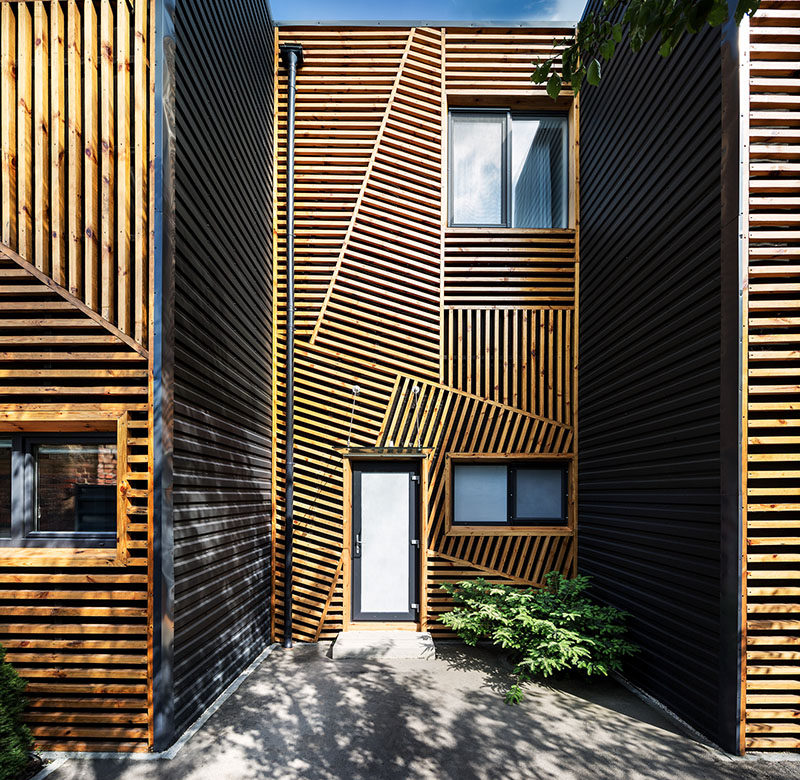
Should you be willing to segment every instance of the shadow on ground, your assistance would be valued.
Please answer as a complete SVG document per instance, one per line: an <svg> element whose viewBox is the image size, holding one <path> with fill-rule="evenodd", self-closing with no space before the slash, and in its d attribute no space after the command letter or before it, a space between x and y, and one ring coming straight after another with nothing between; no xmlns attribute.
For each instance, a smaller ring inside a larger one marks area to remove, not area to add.
<svg viewBox="0 0 800 780"><path fill-rule="evenodd" d="M216 780L263 778L455 778L500 778L601 780L706 778L713 780L800 779L800 762L733 761L679 732L670 722L613 681L573 682L529 686L522 705L507 706L502 698L511 676L490 650L440 646L436 661L333 661L325 656L326 646L307 645L288 650L276 650L192 739L172 761L72 760L49 777L55 780L143 780L147 779Z"/></svg>

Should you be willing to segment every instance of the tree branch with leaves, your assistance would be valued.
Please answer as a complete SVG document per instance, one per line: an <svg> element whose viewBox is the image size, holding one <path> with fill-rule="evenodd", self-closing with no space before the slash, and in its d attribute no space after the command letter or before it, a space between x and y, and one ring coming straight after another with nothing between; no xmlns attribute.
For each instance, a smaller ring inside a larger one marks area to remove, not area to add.
<svg viewBox="0 0 800 780"><path fill-rule="evenodd" d="M701 0L697 3L686 0L631 0L626 4L621 0L604 0L599 9L591 11L578 23L575 36L555 42L558 47L564 47L559 54L540 63L530 77L535 84L546 83L546 91L552 99L556 100L564 84L569 82L576 96L586 81L594 87L600 83L604 64L611 60L626 31L631 51L637 52L656 36L660 36L659 53L665 57L669 56L686 33L695 34L706 26L718 26L727 22L731 13L727 0ZM740 24L745 15L752 16L760 6L760 0L739 0L732 14L736 24Z"/></svg>

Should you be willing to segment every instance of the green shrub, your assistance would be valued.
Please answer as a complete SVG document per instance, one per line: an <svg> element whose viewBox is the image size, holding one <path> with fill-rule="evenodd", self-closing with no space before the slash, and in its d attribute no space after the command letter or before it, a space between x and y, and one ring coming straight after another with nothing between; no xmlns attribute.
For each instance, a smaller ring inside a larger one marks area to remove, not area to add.
<svg viewBox="0 0 800 780"><path fill-rule="evenodd" d="M32 744L32 734L22 721L21 716L26 704L23 694L26 682L20 678L11 665L4 662L5 650L0 646L0 780L13 780L30 764L30 751Z"/></svg>
<svg viewBox="0 0 800 780"><path fill-rule="evenodd" d="M621 670L623 657L633 654L639 648L626 640L625 613L614 608L595 604L584 593L589 585L589 578L584 576L569 579L554 571L546 575L544 587L524 589L510 585L494 585L482 579L441 586L454 597L457 605L453 610L442 615L440 620L452 629L468 644L473 645L484 639L491 640L496 646L511 652L515 664L514 672L520 680L572 670L589 675L604 675ZM506 695L507 703L517 703L522 697L521 689L515 683Z"/></svg>

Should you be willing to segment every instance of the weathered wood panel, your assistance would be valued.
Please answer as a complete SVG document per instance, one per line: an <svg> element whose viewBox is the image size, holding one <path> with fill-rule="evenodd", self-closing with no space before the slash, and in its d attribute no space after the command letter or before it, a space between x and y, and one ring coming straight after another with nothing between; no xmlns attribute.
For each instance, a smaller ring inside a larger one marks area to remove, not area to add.
<svg viewBox="0 0 800 780"><path fill-rule="evenodd" d="M430 561L421 607L423 625L441 634L443 627L434 620L444 603L438 577L461 573L509 582L538 584L548 570L574 571L574 532L557 535L498 534L473 537L447 535L444 522L446 452L575 454L575 300L576 272L575 231L446 230L446 109L478 98L463 82L477 77L487 104L554 108L528 80L531 55L551 51L553 39L569 35L569 30L472 30L306 27L279 30L279 41L302 43L306 60L298 75L296 205L296 423L294 561L293 589L296 639L329 637L342 628L347 612L345 523L348 486L344 484L343 447L418 446L431 453L424 501L429 530L422 556ZM284 591L283 557L286 285L285 249L286 73L278 66L275 327L276 532L275 614L280 616Z"/></svg>
<svg viewBox="0 0 800 780"><path fill-rule="evenodd" d="M800 672L797 649L800 638L800 454L800 286L797 282L800 271L800 54L800 2L765 0L749 26L749 165L748 286L747 312L745 485L746 489L745 670L743 749L800 750L797 719L800 714Z"/></svg>

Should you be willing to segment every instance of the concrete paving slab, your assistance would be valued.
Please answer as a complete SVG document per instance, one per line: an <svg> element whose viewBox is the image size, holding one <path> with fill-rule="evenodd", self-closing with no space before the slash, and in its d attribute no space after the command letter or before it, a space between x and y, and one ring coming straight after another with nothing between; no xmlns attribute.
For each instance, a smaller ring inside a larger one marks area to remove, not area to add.
<svg viewBox="0 0 800 780"><path fill-rule="evenodd" d="M329 645L298 645L290 650L276 649L171 761L99 760L70 760L50 776L51 780L337 780L652 780L800 780L800 761L731 758L681 732L673 723L612 680L574 681L528 685L521 705L507 706L502 697L512 679L492 651L438 643L436 659L427 661L396 659L335 661L327 656Z"/></svg>
<svg viewBox="0 0 800 780"><path fill-rule="evenodd" d="M332 646L331 656L334 660L349 659L375 660L380 659L404 659L431 660L435 658L435 647L430 633L399 630L364 630L340 632Z"/></svg>

